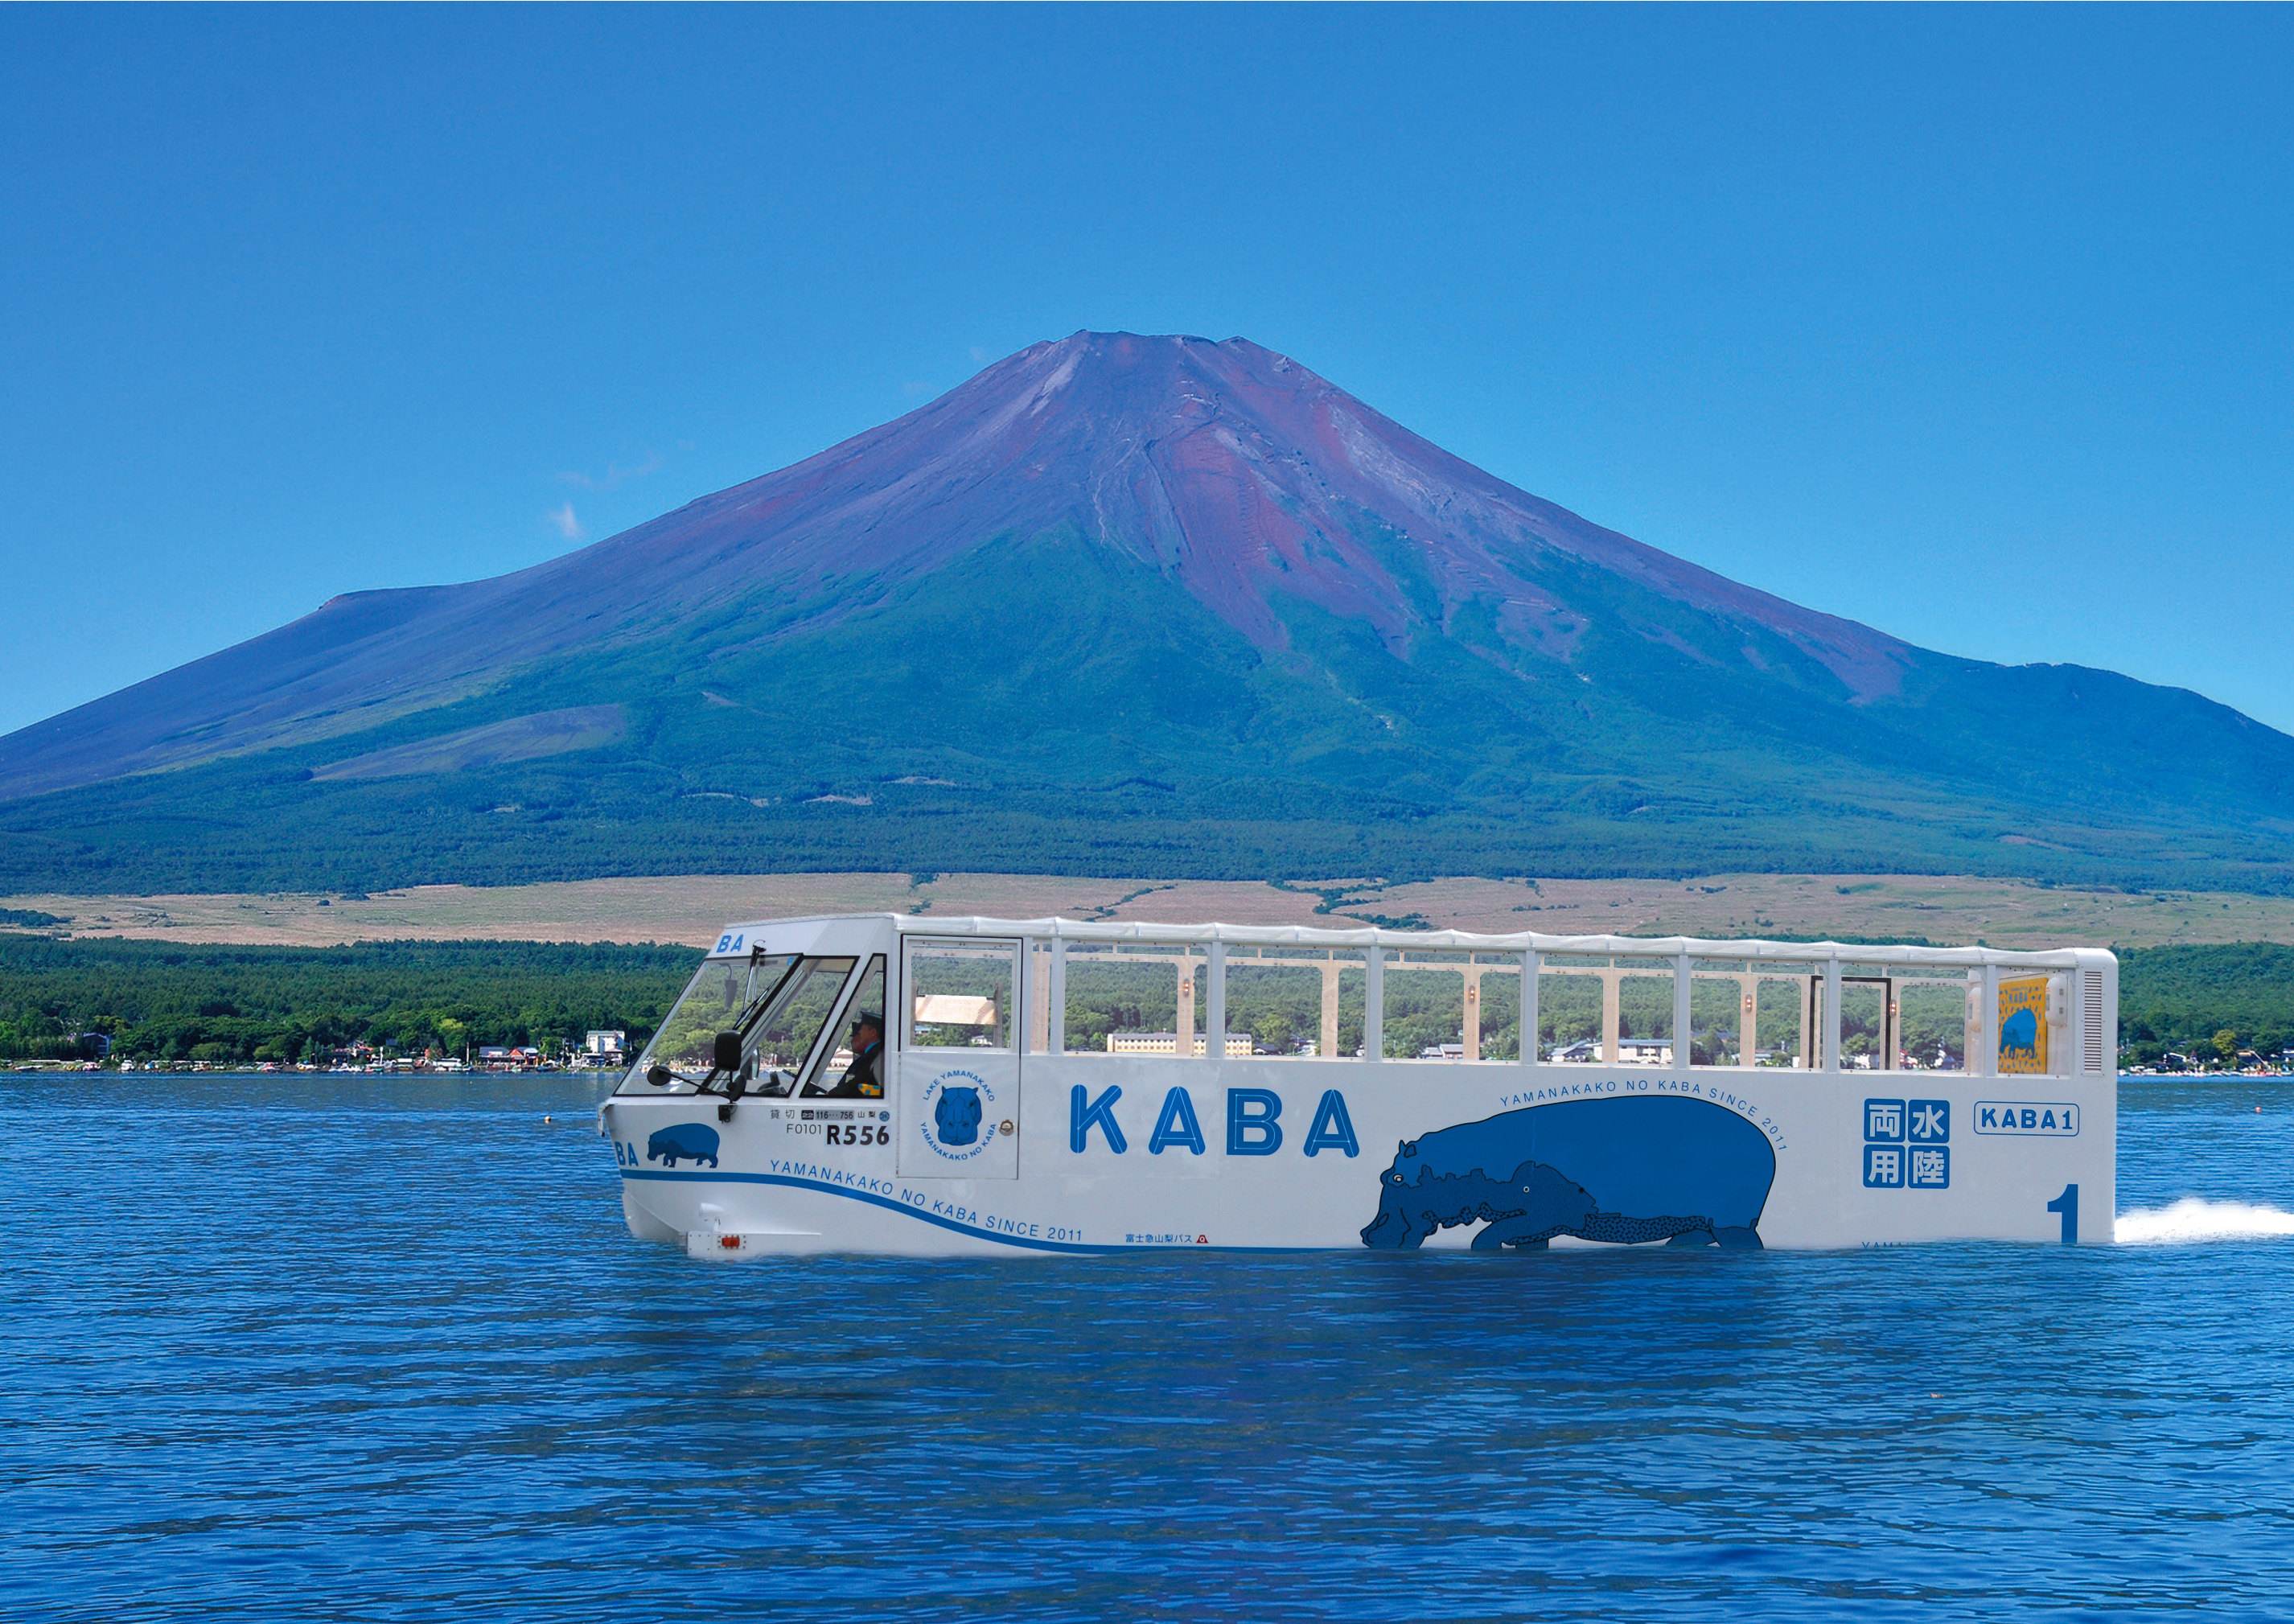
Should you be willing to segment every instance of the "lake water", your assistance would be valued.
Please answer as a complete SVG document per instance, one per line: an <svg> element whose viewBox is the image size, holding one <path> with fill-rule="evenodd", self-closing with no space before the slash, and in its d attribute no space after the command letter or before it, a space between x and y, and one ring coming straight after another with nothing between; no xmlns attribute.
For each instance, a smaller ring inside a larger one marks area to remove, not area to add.
<svg viewBox="0 0 2294 1624"><path fill-rule="evenodd" d="M1530 1257L1222 1256L701 1263L630 1238L580 1080L0 1077L8 1268L0 1276L0 1616L10 1620L883 1618L1597 1619L2294 1616L2294 1085L2129 1082L2121 1092L2121 1232L2186 1238L2118 1248L1970 1246L1834 1255L1564 1251Z"/></svg>

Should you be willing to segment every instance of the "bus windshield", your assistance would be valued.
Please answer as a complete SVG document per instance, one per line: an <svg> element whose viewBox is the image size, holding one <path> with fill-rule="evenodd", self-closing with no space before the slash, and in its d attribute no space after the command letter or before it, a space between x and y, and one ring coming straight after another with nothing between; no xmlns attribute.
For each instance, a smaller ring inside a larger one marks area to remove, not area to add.
<svg viewBox="0 0 2294 1624"><path fill-rule="evenodd" d="M804 958L785 954L744 962L712 961L704 964L625 1080L620 1092L692 1092L712 1072L716 1035L722 1031L740 1033L747 1071L766 1092L785 1092L787 1085L771 1086L774 1073L794 1074L815 1047L856 962L851 956ZM671 1075L658 1085L649 1079L657 1067Z"/></svg>
<svg viewBox="0 0 2294 1624"><path fill-rule="evenodd" d="M720 1030L736 1030L777 993L798 962L797 954L752 957L749 961L706 960L682 994L624 1080L620 1092L663 1092L644 1084L647 1073L656 1065L679 1075L668 1092L688 1092L709 1073L715 1035Z"/></svg>

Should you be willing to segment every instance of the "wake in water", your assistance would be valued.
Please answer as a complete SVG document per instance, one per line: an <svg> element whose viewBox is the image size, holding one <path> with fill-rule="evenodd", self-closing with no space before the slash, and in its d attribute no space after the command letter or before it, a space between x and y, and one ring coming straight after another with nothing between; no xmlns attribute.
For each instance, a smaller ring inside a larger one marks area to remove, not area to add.
<svg viewBox="0 0 2294 1624"><path fill-rule="evenodd" d="M2134 1210L2117 1215L2113 1236L2119 1244L2176 1244L2209 1241L2294 1237L2294 1214L2270 1206L2210 1200L2194 1197L2182 1198L2163 1208Z"/></svg>

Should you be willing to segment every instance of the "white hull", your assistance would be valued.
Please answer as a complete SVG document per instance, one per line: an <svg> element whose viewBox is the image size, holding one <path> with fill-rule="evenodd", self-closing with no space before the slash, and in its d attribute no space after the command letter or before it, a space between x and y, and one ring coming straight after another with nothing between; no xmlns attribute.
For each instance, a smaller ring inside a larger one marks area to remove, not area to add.
<svg viewBox="0 0 2294 1624"><path fill-rule="evenodd" d="M1957 1073L1715 1068L1677 1072L1550 1065L1056 1057L1012 1068L960 1165L930 1130L932 1076L965 1055L917 1052L881 1101L741 1100L725 1122L711 1096L615 1097L600 1115L614 1144L632 1232L712 1257L845 1252L925 1255L1098 1253L1143 1249L1346 1250L1588 1244L1848 1247L1974 1238L2044 1242L2108 1240L2115 1206L2115 1077L1968 1077ZM714 1165L655 1136L692 1146L713 1139Z"/></svg>

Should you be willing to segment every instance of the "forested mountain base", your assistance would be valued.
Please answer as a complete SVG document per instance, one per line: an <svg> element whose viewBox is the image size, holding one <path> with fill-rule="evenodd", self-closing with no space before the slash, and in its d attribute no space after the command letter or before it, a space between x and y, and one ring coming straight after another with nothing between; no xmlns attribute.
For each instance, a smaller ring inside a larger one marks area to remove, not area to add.
<svg viewBox="0 0 2294 1624"><path fill-rule="evenodd" d="M577 1043L589 1029L624 1029L634 1049L649 1036L700 960L685 946L508 943L390 943L327 948L190 946L170 943L0 937L0 1061L77 1058L86 1032L109 1035L118 1059L219 1065L316 1060L357 1043L403 1054L456 1054L479 1044L533 1045L550 1052ZM2294 946L2223 944L2131 950L2122 954L2121 1034L2129 1062L2147 1063L2169 1052L2226 1060L2245 1048L2272 1058L2294 1043ZM1246 995L1238 989L1229 1001L1231 1029L1271 1048L1286 1047L1314 1029L1312 996ZM1071 1031L1086 1042L1115 1027L1168 1029L1176 1014L1175 989L1153 1008L1117 1008L1131 993L1109 988L1104 1008L1085 1007L1070 1016ZM1404 1054L1439 1036L1409 1008L1406 977L1389 978L1387 1047ZM1504 1060L1519 1052L1514 1012L1500 999L1484 1009L1485 1056ZM1342 1012L1341 1048L1361 1041L1358 995ZM1545 1011L1548 1041L1590 1035L1562 1027L1569 1011ZM1088 999L1088 978L1074 985Z"/></svg>

